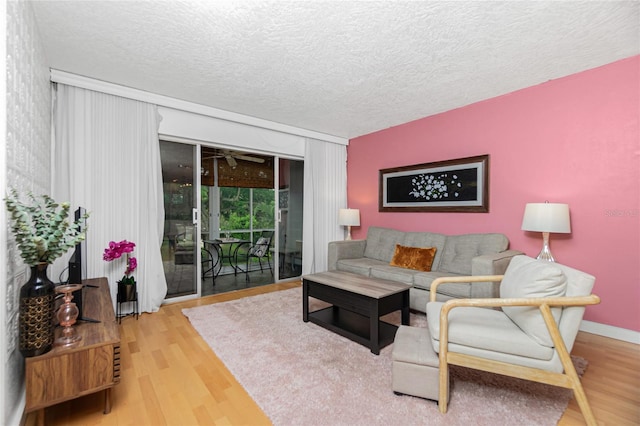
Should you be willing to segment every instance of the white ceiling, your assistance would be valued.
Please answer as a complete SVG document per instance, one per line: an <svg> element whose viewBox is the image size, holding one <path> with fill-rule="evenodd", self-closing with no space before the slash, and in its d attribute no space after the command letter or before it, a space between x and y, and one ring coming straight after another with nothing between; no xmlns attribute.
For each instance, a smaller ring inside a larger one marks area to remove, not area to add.
<svg viewBox="0 0 640 426"><path fill-rule="evenodd" d="M51 68L318 132L351 138L448 110L629 57L640 53L640 1L537 1L375 1L176 1L31 1Z"/></svg>

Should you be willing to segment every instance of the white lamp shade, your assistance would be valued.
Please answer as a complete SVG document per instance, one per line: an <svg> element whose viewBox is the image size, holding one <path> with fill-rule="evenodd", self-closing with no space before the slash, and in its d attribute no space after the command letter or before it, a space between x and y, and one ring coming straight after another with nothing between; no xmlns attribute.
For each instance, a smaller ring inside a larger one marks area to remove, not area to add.
<svg viewBox="0 0 640 426"><path fill-rule="evenodd" d="M345 226L360 226L360 214L358 209L339 209L339 216L338 220L340 225Z"/></svg>
<svg viewBox="0 0 640 426"><path fill-rule="evenodd" d="M571 228L570 223L569 208L568 204L552 203L526 203L521 230L554 233L571 233Z"/></svg>

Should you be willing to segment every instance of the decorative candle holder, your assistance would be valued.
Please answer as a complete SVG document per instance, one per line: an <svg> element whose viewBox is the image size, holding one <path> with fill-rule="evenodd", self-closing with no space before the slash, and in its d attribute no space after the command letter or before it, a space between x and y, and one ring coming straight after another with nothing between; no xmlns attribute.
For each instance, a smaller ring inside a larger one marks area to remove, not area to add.
<svg viewBox="0 0 640 426"><path fill-rule="evenodd" d="M79 311L75 303L72 302L73 296L73 292L82 289L82 284L72 284L70 285L63 285L55 288L56 293L64 293L64 303L58 308L57 316L59 324L63 326L62 335L56 339L55 344L61 346L68 346L77 343L83 336L78 335L75 328L73 327L79 314Z"/></svg>

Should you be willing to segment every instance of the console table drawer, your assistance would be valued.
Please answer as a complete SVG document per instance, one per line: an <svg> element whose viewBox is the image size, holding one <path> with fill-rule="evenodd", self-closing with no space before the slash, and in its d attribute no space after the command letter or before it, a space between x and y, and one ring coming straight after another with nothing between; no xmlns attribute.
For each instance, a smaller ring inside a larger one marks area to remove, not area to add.
<svg viewBox="0 0 640 426"><path fill-rule="evenodd" d="M114 384L114 348L110 346L102 346L62 355L54 358L47 358L30 363L30 373L26 378L26 388L30 390L27 394L26 409L29 411L61 402L104 389Z"/></svg>

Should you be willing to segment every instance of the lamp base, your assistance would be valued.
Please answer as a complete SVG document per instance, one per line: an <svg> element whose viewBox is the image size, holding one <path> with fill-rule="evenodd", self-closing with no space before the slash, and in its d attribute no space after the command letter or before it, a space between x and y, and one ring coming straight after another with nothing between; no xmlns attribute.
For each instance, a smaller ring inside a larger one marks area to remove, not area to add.
<svg viewBox="0 0 640 426"><path fill-rule="evenodd" d="M543 246L541 251L537 257L538 260L542 260L551 262L555 262L555 260L552 254L551 253L549 243L549 233L547 232L543 232Z"/></svg>
<svg viewBox="0 0 640 426"><path fill-rule="evenodd" d="M347 235L345 239L346 240L352 240L351 231L351 225L348 225L347 227L348 231Z"/></svg>

